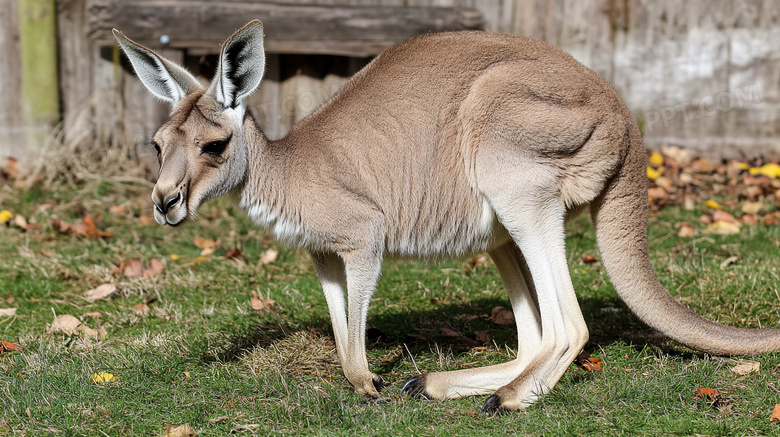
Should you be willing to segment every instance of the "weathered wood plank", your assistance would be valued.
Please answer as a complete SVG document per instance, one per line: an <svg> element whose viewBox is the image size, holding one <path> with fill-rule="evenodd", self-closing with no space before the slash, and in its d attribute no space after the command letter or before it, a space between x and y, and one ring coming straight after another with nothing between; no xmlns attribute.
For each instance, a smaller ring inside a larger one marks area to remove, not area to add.
<svg viewBox="0 0 780 437"><path fill-rule="evenodd" d="M62 101L64 142L68 143L90 129L92 125L91 103L90 99L92 92L92 78L93 74L90 41L86 34L85 0L59 0L57 4L58 8L58 39L60 58L59 66L60 90Z"/></svg>
<svg viewBox="0 0 780 437"><path fill-rule="evenodd" d="M169 46L173 48L200 49L218 51L218 43L253 17L263 20L266 36L266 51L270 53L333 54L361 57L374 55L392 45L423 33L450 30L478 29L483 26L482 15L477 11L452 8L396 7L376 6L316 6L237 2L218 3L201 1L136 0L89 0L88 5L89 35L100 43L113 44L111 29L116 27L135 40L152 48L161 47L160 38L165 33L170 39Z"/></svg>
<svg viewBox="0 0 780 437"><path fill-rule="evenodd" d="M19 32L22 86L22 114L25 131L25 152L36 154L42 149L46 138L60 118L58 72L58 63L56 25L56 5L54 0L20 0L18 4L19 12Z"/></svg>
<svg viewBox="0 0 780 437"><path fill-rule="evenodd" d="M0 98L2 98L2 105L0 105L0 161L0 165L5 165L5 158L11 156L21 159L25 153L21 117L21 75L18 36L18 13L16 0L0 1L0 56L2 60L0 64Z"/></svg>

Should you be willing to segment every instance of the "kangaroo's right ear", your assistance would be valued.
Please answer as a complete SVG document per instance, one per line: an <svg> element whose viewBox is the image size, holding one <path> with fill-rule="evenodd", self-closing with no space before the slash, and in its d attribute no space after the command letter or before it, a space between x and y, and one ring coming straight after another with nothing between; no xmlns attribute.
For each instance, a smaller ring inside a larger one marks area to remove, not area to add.
<svg viewBox="0 0 780 437"><path fill-rule="evenodd" d="M151 50L129 39L116 29L113 29L113 33L119 45L129 59L137 75L141 81L152 94L163 100L174 104L192 92L205 89L194 76L182 67L160 56Z"/></svg>

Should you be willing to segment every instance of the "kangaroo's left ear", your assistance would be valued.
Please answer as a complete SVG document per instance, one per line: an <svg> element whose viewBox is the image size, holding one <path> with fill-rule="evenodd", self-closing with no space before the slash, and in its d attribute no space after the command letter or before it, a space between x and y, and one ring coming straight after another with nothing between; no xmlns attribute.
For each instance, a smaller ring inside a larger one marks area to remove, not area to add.
<svg viewBox="0 0 780 437"><path fill-rule="evenodd" d="M264 73L265 59L263 40L264 36L262 23L258 20L253 20L228 38L223 45L216 74L208 91L213 93L217 101L222 104L224 109L236 107L259 86Z"/></svg>

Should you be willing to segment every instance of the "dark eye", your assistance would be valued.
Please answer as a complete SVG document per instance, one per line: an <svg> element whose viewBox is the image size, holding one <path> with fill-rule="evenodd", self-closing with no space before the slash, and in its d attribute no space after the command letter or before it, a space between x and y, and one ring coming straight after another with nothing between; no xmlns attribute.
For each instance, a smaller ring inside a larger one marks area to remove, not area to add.
<svg viewBox="0 0 780 437"><path fill-rule="evenodd" d="M224 140L214 141L205 144L202 148L202 153L205 153L215 157L218 157L222 155L230 141L230 137Z"/></svg>
<svg viewBox="0 0 780 437"><path fill-rule="evenodd" d="M156 151L158 158L161 154L161 150L160 146L156 142L152 141L152 145Z"/></svg>

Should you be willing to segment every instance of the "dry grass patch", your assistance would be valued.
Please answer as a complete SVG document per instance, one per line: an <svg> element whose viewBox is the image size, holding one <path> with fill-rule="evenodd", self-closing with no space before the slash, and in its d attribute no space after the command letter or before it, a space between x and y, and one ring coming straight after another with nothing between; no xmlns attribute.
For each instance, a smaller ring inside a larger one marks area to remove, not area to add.
<svg viewBox="0 0 780 437"><path fill-rule="evenodd" d="M306 331L300 331L292 333L276 342L266 346L258 346L242 358L243 363L255 374L272 373L282 372L292 376L308 374L324 375L337 373L339 367L335 346L330 338L325 336Z"/></svg>

